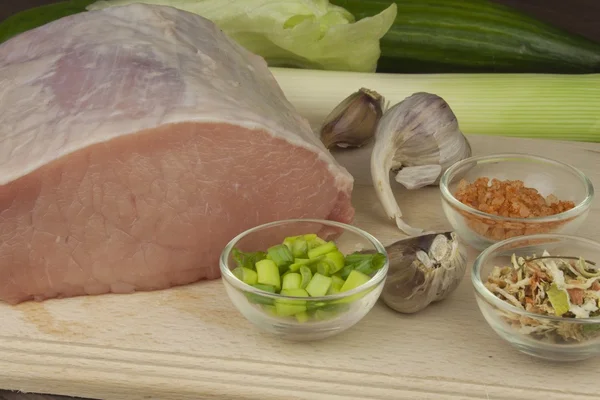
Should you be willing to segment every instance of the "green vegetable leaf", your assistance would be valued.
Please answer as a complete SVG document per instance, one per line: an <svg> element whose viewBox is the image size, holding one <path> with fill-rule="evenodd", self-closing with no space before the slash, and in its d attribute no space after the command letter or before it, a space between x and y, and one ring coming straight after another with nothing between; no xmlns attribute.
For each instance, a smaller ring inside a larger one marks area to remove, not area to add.
<svg viewBox="0 0 600 400"><path fill-rule="evenodd" d="M554 309L556 316L561 316L569 311L569 301L567 292L558 288L556 284L553 283L547 293L549 299L551 304Z"/></svg>
<svg viewBox="0 0 600 400"><path fill-rule="evenodd" d="M257 252L250 252L246 253L239 250L235 248L232 251L232 257L236 263L237 266L247 268L255 271L255 264L259 261L265 259L267 254L264 252L259 251Z"/></svg>
<svg viewBox="0 0 600 400"><path fill-rule="evenodd" d="M158 4L173 7L200 15L212 21L227 35L248 50L263 57L271 67L290 67L361 72L375 72L380 53L379 41L391 27L397 14L397 5L393 3L379 14L356 21L353 15L343 8L331 4L327 0L101 0L89 5L87 10L95 10L134 3Z"/></svg>
<svg viewBox="0 0 600 400"><path fill-rule="evenodd" d="M384 266L386 261L387 261L386 256L380 253L376 253L373 258L371 263L373 268L376 270L380 269Z"/></svg>

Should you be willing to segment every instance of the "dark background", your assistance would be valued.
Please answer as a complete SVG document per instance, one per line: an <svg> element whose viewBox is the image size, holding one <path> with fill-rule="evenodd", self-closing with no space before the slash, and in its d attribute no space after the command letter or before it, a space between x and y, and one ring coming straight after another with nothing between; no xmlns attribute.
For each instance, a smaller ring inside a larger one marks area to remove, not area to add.
<svg viewBox="0 0 600 400"><path fill-rule="evenodd" d="M600 0L494 0L494 1L517 8L534 16L574 33L582 35L596 41L600 42ZM28 8L53 3L57 0L0 0L0 20L4 19L10 15L17 12Z"/></svg>

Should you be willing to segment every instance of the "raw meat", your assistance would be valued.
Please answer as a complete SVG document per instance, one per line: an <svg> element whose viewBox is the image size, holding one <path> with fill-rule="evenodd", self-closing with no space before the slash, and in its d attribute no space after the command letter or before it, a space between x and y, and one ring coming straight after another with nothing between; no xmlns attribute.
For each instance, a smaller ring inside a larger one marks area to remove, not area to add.
<svg viewBox="0 0 600 400"><path fill-rule="evenodd" d="M225 244L241 231L265 222L281 219L311 217L351 223L355 211L350 203L353 181L351 175L339 165L284 96L263 59L238 46L209 21L197 15L166 7L135 4L70 16L15 37L0 46L0 299L13 305L22 301L95 294L156 290L219 277L218 258Z"/></svg>

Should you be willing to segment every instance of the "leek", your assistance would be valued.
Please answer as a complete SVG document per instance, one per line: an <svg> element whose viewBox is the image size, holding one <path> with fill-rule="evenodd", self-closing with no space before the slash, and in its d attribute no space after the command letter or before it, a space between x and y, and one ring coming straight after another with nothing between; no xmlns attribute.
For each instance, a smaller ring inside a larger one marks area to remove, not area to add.
<svg viewBox="0 0 600 400"><path fill-rule="evenodd" d="M288 99L315 129L319 127L331 110L349 95L362 87L377 91L392 105L417 92L430 92L444 98L455 113L462 133L578 141L600 142L600 74L563 75L557 74L398 74L342 72L271 68L272 72Z"/></svg>

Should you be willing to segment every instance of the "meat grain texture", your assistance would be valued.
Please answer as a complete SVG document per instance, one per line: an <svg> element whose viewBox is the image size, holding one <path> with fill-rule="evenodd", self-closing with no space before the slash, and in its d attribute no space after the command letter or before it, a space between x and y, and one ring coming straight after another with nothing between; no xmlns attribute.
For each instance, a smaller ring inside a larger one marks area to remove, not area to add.
<svg viewBox="0 0 600 400"><path fill-rule="evenodd" d="M243 230L273 220L310 217L352 222L354 211L350 202L353 178L339 165L284 96L262 58L252 54L225 36L213 23L199 16L169 7L135 4L70 16L18 36L0 45L0 300L13 304L29 300L163 289L219 277L218 258L225 244Z"/></svg>

